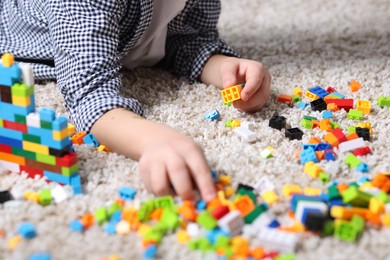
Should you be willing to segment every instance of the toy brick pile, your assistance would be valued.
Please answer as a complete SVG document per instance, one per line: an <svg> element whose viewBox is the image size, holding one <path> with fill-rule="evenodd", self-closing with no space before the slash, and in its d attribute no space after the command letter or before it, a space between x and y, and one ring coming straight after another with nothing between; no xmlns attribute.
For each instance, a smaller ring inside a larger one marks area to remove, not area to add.
<svg viewBox="0 0 390 260"><path fill-rule="evenodd" d="M19 173L27 173L29 177L44 176L48 180L72 186L75 194L81 193L80 177L78 173L78 168L77 157L72 147L69 137L71 132L68 128L68 122L65 116L56 117L54 110L42 108L36 113L34 94L34 79L32 70L30 66L26 64L14 62L13 56L9 54L4 54L0 66L0 94L1 98L0 105L0 167L9 171Z"/></svg>

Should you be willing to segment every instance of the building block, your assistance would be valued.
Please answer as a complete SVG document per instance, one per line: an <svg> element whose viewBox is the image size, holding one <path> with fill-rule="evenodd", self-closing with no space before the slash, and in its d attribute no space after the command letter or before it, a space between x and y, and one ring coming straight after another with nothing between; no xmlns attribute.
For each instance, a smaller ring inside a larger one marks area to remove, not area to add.
<svg viewBox="0 0 390 260"><path fill-rule="evenodd" d="M313 101L319 98L320 97L315 94L309 91L306 91L305 93L305 97L312 101Z"/></svg>
<svg viewBox="0 0 390 260"><path fill-rule="evenodd" d="M359 110L355 109L351 109L350 111L349 109L348 115L348 119L353 120L362 120L363 114L363 112Z"/></svg>
<svg viewBox="0 0 390 260"><path fill-rule="evenodd" d="M312 161L309 161L305 163L304 168L304 172L313 177L314 178L318 178L319 174L324 171L319 167L319 166Z"/></svg>
<svg viewBox="0 0 390 260"><path fill-rule="evenodd" d="M349 85L350 88L352 92L357 92L361 87L361 86L360 82L356 81L357 80L352 80Z"/></svg>
<svg viewBox="0 0 390 260"><path fill-rule="evenodd" d="M240 95L243 88L243 84L239 84L228 88L226 88L223 90L221 92L222 97L225 104L233 101L241 99L241 95Z"/></svg>
<svg viewBox="0 0 390 260"><path fill-rule="evenodd" d="M363 138L359 137L361 138L351 140L349 141L344 142L339 145L339 151L343 153L352 151L359 148L365 147L366 145Z"/></svg>
<svg viewBox="0 0 390 260"><path fill-rule="evenodd" d="M204 116L204 120L207 121L212 121L217 120L221 117L219 111L216 109L212 109L211 111L207 112Z"/></svg>
<svg viewBox="0 0 390 260"><path fill-rule="evenodd" d="M291 104L293 99L293 97L289 95L281 94L279 96L278 94L277 101L277 102L282 103Z"/></svg>
<svg viewBox="0 0 390 260"><path fill-rule="evenodd" d="M380 107L382 108L386 107L390 107L390 96L386 97L385 96L381 96L377 98L377 102Z"/></svg>
<svg viewBox="0 0 390 260"><path fill-rule="evenodd" d="M326 102L328 104L334 103L339 109L343 109L349 112L349 110L353 108L354 101L352 100L354 99L327 99ZM332 94L334 94L333 92Z"/></svg>
<svg viewBox="0 0 390 260"><path fill-rule="evenodd" d="M370 139L370 129L366 128L356 127L355 132L356 130L356 134L360 137L364 139L363 140L369 141Z"/></svg>
<svg viewBox="0 0 390 260"><path fill-rule="evenodd" d="M26 222L19 225L18 232L23 238L28 239L34 238L36 235L36 230L34 225Z"/></svg>
<svg viewBox="0 0 390 260"><path fill-rule="evenodd" d="M293 95L295 95L302 96L303 94L303 90L301 88L297 87L293 89Z"/></svg>
<svg viewBox="0 0 390 260"><path fill-rule="evenodd" d="M362 112L367 115L370 114L371 109L371 105L370 101L366 100L357 100L356 103L356 109Z"/></svg>
<svg viewBox="0 0 390 260"><path fill-rule="evenodd" d="M8 170L16 172L26 172L28 177L41 176L45 175L50 180L54 181L58 180L61 184L70 184L70 176L61 176L62 171L68 175L79 175L75 170L77 168L77 157L73 156L73 165L65 165L61 171L61 166L57 166L57 162L62 162L61 156L70 154L72 149L69 134L62 130L67 128L67 120L64 116L56 118L55 111L51 109L42 108L37 112L35 107L34 80L32 68L28 64L16 63L10 54L5 54L2 58L2 64L0 64L0 88L2 99L0 103L0 145L2 145L0 160L0 165ZM48 191L42 191L42 203L45 204L50 200ZM74 187L77 187L81 191L80 181L79 177L71 176L74 182Z"/></svg>
<svg viewBox="0 0 390 260"><path fill-rule="evenodd" d="M311 107L313 111L322 111L327 109L327 103L323 100L325 99L319 98L311 102L310 103Z"/></svg>
<svg viewBox="0 0 390 260"><path fill-rule="evenodd" d="M299 128L295 127L296 128L292 128L286 129L285 133L285 137L286 137L290 140L295 140L293 139L300 140L301 140L303 135L303 133Z"/></svg>
<svg viewBox="0 0 390 260"><path fill-rule="evenodd" d="M123 187L118 191L121 198L125 200L133 200L137 192L135 189L127 187Z"/></svg>
<svg viewBox="0 0 390 260"><path fill-rule="evenodd" d="M311 88L309 90L310 92L320 97L321 98L323 98L330 94L330 93L321 87L319 86L315 86L317 87Z"/></svg>
<svg viewBox="0 0 390 260"><path fill-rule="evenodd" d="M272 128L280 130L286 126L286 118L283 116L273 115L269 122L269 126Z"/></svg>
<svg viewBox="0 0 390 260"><path fill-rule="evenodd" d="M245 141L248 142L252 142L256 141L257 137L256 138L256 133L252 131L246 127L242 125L240 126L235 128L234 131L237 134Z"/></svg>

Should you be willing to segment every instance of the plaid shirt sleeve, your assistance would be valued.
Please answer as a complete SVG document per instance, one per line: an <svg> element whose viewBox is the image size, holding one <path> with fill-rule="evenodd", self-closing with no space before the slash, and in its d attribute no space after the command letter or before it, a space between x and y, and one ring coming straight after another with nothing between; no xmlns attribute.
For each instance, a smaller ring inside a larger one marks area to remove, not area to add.
<svg viewBox="0 0 390 260"><path fill-rule="evenodd" d="M228 46L224 41L219 38L217 27L218 20L221 9L221 5L220 0L200 0L198 1L187 1L187 5L181 14L171 21L168 27L168 34L166 46L166 55L163 62L163 66L167 67L172 70L175 74L187 77L191 82L195 82L202 72L204 66L208 59L214 54L223 54L229 56L240 56L237 52Z"/></svg>
<svg viewBox="0 0 390 260"><path fill-rule="evenodd" d="M120 96L120 89L122 82L120 76L120 55L118 51L119 37L120 33L119 22L123 13L125 3L119 0L61 1L52 0L47 2L46 9L50 36L53 42L57 82L60 89L65 99L65 105L73 122L79 131L89 131L96 120L109 110L120 107L126 108L141 115L143 114L143 109L137 100Z"/></svg>

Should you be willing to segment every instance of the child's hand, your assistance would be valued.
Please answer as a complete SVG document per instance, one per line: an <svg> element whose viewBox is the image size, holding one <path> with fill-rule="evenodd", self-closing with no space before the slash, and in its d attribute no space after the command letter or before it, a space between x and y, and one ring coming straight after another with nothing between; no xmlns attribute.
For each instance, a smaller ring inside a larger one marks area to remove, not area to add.
<svg viewBox="0 0 390 260"><path fill-rule="evenodd" d="M123 109L114 109L103 115L94 125L91 131L101 143L105 144L110 150L127 156L134 159L139 159L140 172L142 180L149 191L157 195L172 195L177 194L184 200L195 200L195 195L194 190L198 188L203 199L209 201L215 197L216 193L209 167L201 147L192 140L170 127L141 118L135 114Z"/></svg>
<svg viewBox="0 0 390 260"><path fill-rule="evenodd" d="M268 71L261 63L251 60L235 58L228 58L221 64L220 71L223 87L224 88L230 87L237 84L246 83L241 93L241 99L233 102L234 107L241 111L250 112L256 112L262 107L263 107L268 98L270 90L271 77Z"/></svg>
<svg viewBox="0 0 390 260"><path fill-rule="evenodd" d="M242 59L220 55L214 55L209 59L204 68L200 80L207 84L212 84L223 89L238 84L245 83L244 89L241 93L241 99L233 102L234 107L242 111L249 112L254 112L260 109L265 103L268 98L270 90L271 77L267 69L260 63L252 60Z"/></svg>

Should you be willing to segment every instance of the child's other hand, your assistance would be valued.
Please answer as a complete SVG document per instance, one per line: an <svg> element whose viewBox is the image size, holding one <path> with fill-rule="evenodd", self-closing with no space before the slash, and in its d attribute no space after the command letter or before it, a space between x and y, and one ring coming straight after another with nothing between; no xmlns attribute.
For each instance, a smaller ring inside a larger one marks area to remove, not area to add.
<svg viewBox="0 0 390 260"><path fill-rule="evenodd" d="M154 130L157 134L154 141L149 143L143 152L139 160L141 177L148 190L157 195L172 195L177 194L184 200L195 200L195 195L194 190L197 187L201 194L202 198L208 201L214 198L216 194L209 167L203 153L201 147L192 140L173 129L159 124Z"/></svg>
<svg viewBox="0 0 390 260"><path fill-rule="evenodd" d="M220 68L220 72L223 88L227 88L240 83L245 83L244 89L241 93L241 99L233 102L234 107L241 111L250 112L256 112L262 107L263 107L268 98L270 90L271 77L267 69L260 63L256 61L232 57L228 57L221 62Z"/></svg>

